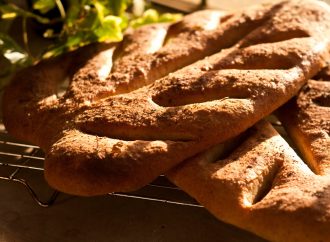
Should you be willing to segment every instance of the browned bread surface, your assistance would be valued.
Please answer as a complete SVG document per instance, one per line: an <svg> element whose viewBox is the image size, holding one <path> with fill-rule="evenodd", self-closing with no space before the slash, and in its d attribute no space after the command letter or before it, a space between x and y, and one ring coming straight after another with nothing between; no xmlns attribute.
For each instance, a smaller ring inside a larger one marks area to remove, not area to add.
<svg viewBox="0 0 330 242"><path fill-rule="evenodd" d="M117 45L93 47L97 51L92 58L73 57L43 63L18 73L4 94L3 104L4 122L9 132L15 136L29 141L40 146L46 151L45 172L46 178L52 186L64 192L83 195L94 195L117 191L127 191L139 188L184 160L215 144L226 140L239 134L283 104L296 94L306 81L324 67L329 49L330 23L330 6L318 1L297 0L257 6L232 14L212 10L198 12L187 16L181 21L170 26L165 24L146 26L127 34L123 42ZM58 85L76 64L75 59L89 59L73 76L64 96L56 95ZM86 52L94 52L87 48Z"/></svg>
<svg viewBox="0 0 330 242"><path fill-rule="evenodd" d="M321 81L309 80L307 84L303 88L297 98L292 99L290 102L282 107L279 112L279 117L283 124L294 141L307 162L314 172L322 175L330 172L330 82L326 81Z"/></svg>
<svg viewBox="0 0 330 242"><path fill-rule="evenodd" d="M322 175L315 174L295 153L278 133L267 122L261 122L249 130L250 136L237 148L227 156L222 155L223 145L219 145L185 162L169 172L168 178L197 200L201 204L219 219L255 233L271 241L284 242L328 242L330 237L330 175L329 170Z"/></svg>

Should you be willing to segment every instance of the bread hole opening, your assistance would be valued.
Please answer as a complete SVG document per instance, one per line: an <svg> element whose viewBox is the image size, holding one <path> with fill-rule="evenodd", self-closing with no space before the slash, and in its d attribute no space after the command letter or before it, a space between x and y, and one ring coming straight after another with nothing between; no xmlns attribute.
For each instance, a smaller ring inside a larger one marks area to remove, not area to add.
<svg viewBox="0 0 330 242"><path fill-rule="evenodd" d="M328 107L329 109L330 105L330 94L327 93L326 95L325 93L313 99L313 101L316 105L324 107Z"/></svg>
<svg viewBox="0 0 330 242"><path fill-rule="evenodd" d="M220 162L226 159L230 158L231 154L233 154L248 138L252 133L253 132L253 128L250 128L242 133L236 137L224 142L222 147L215 159L214 162Z"/></svg>
<svg viewBox="0 0 330 242"><path fill-rule="evenodd" d="M240 54L234 52L227 55L229 56L224 57L222 61L215 65L214 66L213 70L235 69L240 70L286 70L290 69L296 65L296 63L294 59L275 53L271 53L268 55L261 55L258 53L249 53L247 56L244 52Z"/></svg>
<svg viewBox="0 0 330 242"><path fill-rule="evenodd" d="M260 184L256 193L254 196L252 203L252 205L253 205L262 201L267 195L271 190L273 187L274 182L276 177L279 172L281 166L276 162L273 167L270 167L268 173L266 174L259 180Z"/></svg>
<svg viewBox="0 0 330 242"><path fill-rule="evenodd" d="M231 14L227 14L222 16L219 16L223 13L219 12L220 13L213 12L215 13L209 13L211 14L209 17L209 21L202 26L196 26L196 28L192 28L191 26L184 26L184 20L182 20L176 23L172 24L169 28L167 32L167 34L163 43L163 46L167 45L170 41L171 39L176 37L177 36L181 33L188 32L194 32L199 29L202 30L214 30L230 19L235 15ZM195 24L198 25L202 25L199 23Z"/></svg>
<svg viewBox="0 0 330 242"><path fill-rule="evenodd" d="M194 104L200 104L213 101L217 101L222 102L222 101L240 99L244 99L249 98L246 96L237 94L237 95L228 96L222 95L219 93L214 92L211 92L207 93L192 93L188 95L184 95L173 98L171 97L164 97L160 95L152 98L152 101L156 103L158 105L164 107L176 107Z"/></svg>
<svg viewBox="0 0 330 242"><path fill-rule="evenodd" d="M66 91L70 84L70 78L68 77L66 77L63 82L59 83L57 87L56 94L57 98L59 98L63 97L66 92Z"/></svg>
<svg viewBox="0 0 330 242"><path fill-rule="evenodd" d="M237 90L233 87L233 83L225 77L223 79L218 77L217 76L217 71L208 71L203 73L199 76L187 77L177 80L175 79L168 84L157 83L165 88L151 97L153 102L160 106L165 107L175 107L187 105L192 104L199 104L207 102L216 101L220 102L224 101L228 101L236 99L248 99L250 96L250 90ZM185 80L190 78L194 80Z"/></svg>
<svg viewBox="0 0 330 242"><path fill-rule="evenodd" d="M243 40L241 46L240 44L240 48L243 48L248 47L254 45L270 43L275 43L279 42L286 41L297 38L303 38L310 37L310 35L307 31L299 29L290 30L279 32L278 30L277 32L273 31L274 32L267 31L268 33L264 35L262 33L261 34L259 29L256 29L256 32L251 32L251 36L247 36L246 40ZM264 26L261 27L264 28Z"/></svg>
<svg viewBox="0 0 330 242"><path fill-rule="evenodd" d="M317 75L313 77L314 80L329 81L330 81L330 67L329 65L327 66L320 71Z"/></svg>
<svg viewBox="0 0 330 242"><path fill-rule="evenodd" d="M303 155L301 153L299 149L292 138L290 136L283 125L281 121L277 118L278 113L269 115L265 119L271 123L273 127L279 134L289 145L302 160Z"/></svg>
<svg viewBox="0 0 330 242"><path fill-rule="evenodd" d="M95 43L97 44L92 44L82 47L75 51L70 53L71 64L66 77L59 82L58 82L54 92L58 98L65 98L77 94L73 90L71 86L78 87L79 91L86 91L80 86L87 86L92 84L92 80L102 79L106 78L111 70L111 60L108 59L110 53L112 53L114 48L115 44L111 44L101 43L103 44Z"/></svg>
<svg viewBox="0 0 330 242"><path fill-rule="evenodd" d="M94 125L92 123L90 128L88 123L80 126L80 131L86 134L103 137L107 137L112 139L116 139L126 141L134 141L138 140L143 141L156 141L154 140L163 141L188 142L195 140L195 137L190 136L186 134L178 133L172 133L168 132L164 133L155 132L152 130L136 129L122 128L114 129L110 130L110 129L107 130L102 127L97 127Z"/></svg>
<svg viewBox="0 0 330 242"><path fill-rule="evenodd" d="M246 141L251 133L251 132L250 128L239 135L224 142L214 146L208 151L206 159L208 162L213 163L221 162L230 157L231 154L242 144Z"/></svg>
<svg viewBox="0 0 330 242"><path fill-rule="evenodd" d="M314 174L320 174L319 168L318 164L313 161L313 159L308 152L307 152L302 148L301 139L297 139L295 133L290 133L290 129L289 128L284 126L285 125L281 122L280 121L280 125L274 125L273 123L273 126L281 136L285 140L298 156L310 169ZM276 112L276 116L281 117L281 115L285 115L282 110ZM294 104L294 99L292 99L289 104Z"/></svg>

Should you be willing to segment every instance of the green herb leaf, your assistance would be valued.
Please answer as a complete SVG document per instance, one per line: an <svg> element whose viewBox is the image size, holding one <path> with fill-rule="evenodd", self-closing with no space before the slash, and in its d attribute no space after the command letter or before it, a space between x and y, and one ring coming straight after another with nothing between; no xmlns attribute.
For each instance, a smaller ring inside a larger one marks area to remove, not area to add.
<svg viewBox="0 0 330 242"><path fill-rule="evenodd" d="M23 66L27 65L31 63L31 60L26 52L9 36L5 34L1 33L0 34L0 52L11 64L19 66Z"/></svg>
<svg viewBox="0 0 330 242"><path fill-rule="evenodd" d="M170 14L168 13L160 15L159 14L156 10L152 9L148 9L148 10L144 12L142 16L136 19L131 21L130 25L134 28L136 28L146 24L156 23L163 22L174 22L179 20L183 17L182 16L181 14Z"/></svg>
<svg viewBox="0 0 330 242"><path fill-rule="evenodd" d="M119 41L123 38L121 25L122 23L122 18L110 15L107 15L103 20L102 24L96 28L94 32L98 38L97 40L100 42L105 41Z"/></svg>
<svg viewBox="0 0 330 242"><path fill-rule="evenodd" d="M56 4L54 0L35 0L33 4L33 8L36 10L40 11L43 14L47 13L47 12L56 7Z"/></svg>
<svg viewBox="0 0 330 242"><path fill-rule="evenodd" d="M94 42L115 41L120 41L123 37L123 31L129 26L136 27L151 23L176 21L182 18L180 14L160 14L154 9L145 10L146 5L144 0L44 0L32 0L32 9L24 9L13 3L7 3L7 1L0 0L0 14L1 18L6 20L0 26L0 62L10 66L9 68L0 70L0 76L15 69L16 67L25 66L33 63L32 59L39 62L42 59L56 56ZM43 38L53 38L55 43L45 47L43 52L38 57L32 58L29 54L29 50L27 20L29 18L34 18L39 24L38 29L43 29ZM6 33L11 24L16 17L23 17L23 31L22 35L25 41L25 45L23 49L11 38ZM58 14L49 18L42 16L55 8L58 8ZM36 14L31 10L38 10L40 14Z"/></svg>
<svg viewBox="0 0 330 242"><path fill-rule="evenodd" d="M164 13L159 16L158 22L176 22L182 19L182 14L178 14Z"/></svg>
<svg viewBox="0 0 330 242"><path fill-rule="evenodd" d="M111 11L112 16L113 15L120 16L120 17L124 15L125 11L126 10L128 6L132 4L132 1L128 0L103 0L102 2L107 6L108 6Z"/></svg>
<svg viewBox="0 0 330 242"><path fill-rule="evenodd" d="M43 24L47 24L50 22L49 19L42 17L31 12L25 10L13 4L1 4L0 7L1 17L4 18L8 18L8 14L10 16L21 16L25 18L33 18L39 22Z"/></svg>
<svg viewBox="0 0 330 242"><path fill-rule="evenodd" d="M104 18L106 14L106 6L104 5L99 1L94 0L93 2L96 9L97 15L101 24L103 23Z"/></svg>
<svg viewBox="0 0 330 242"><path fill-rule="evenodd" d="M80 17L81 12L89 11L87 10L90 9L90 6L83 3L80 3L80 0L71 0L70 2L69 0L69 5L68 9L66 13L65 25L64 29L66 27L70 28L74 25L75 21L79 19Z"/></svg>

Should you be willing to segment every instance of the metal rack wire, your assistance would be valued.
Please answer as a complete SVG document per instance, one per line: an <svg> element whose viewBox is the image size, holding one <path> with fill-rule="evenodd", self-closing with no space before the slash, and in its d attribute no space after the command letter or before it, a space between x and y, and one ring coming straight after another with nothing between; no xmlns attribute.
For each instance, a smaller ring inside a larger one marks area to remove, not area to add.
<svg viewBox="0 0 330 242"><path fill-rule="evenodd" d="M10 137L7 133L3 125L0 122L0 180L7 182L17 183L23 185L34 201L39 205L43 207L48 207L55 203L56 200L60 193L57 191L51 189L43 179L43 167L44 155L40 148L36 146L20 142ZM161 176L150 184L136 192L128 193L113 193L108 195L113 196L147 200L157 202L167 203L188 206L201 207L197 202L167 180L164 176ZM39 187L41 185L48 188L50 195L45 199L41 199L44 195L37 192L35 187L32 186L30 180L21 174L25 172L37 172L37 174L32 174L41 178L43 184L38 183Z"/></svg>

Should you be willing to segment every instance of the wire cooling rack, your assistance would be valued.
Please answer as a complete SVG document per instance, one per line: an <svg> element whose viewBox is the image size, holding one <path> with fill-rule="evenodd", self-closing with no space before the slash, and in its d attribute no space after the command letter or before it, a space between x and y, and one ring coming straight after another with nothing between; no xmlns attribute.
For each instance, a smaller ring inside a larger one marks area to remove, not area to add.
<svg viewBox="0 0 330 242"><path fill-rule="evenodd" d="M43 168L44 154L39 147L21 142L14 139L8 135L2 123L0 123L0 182L8 182L21 184L27 191L35 202L42 207L50 207L55 201L60 193L50 188L43 178ZM160 176L155 181L143 188L135 192L129 193L113 193L108 195L153 201L158 202L197 207L202 207L199 204L185 193L167 180L165 176ZM39 177L38 183L34 187L32 181L35 177ZM40 197L45 197L44 190L47 190L48 197L43 199ZM37 190L42 190L43 191L38 193ZM39 189L41 185L43 188Z"/></svg>

